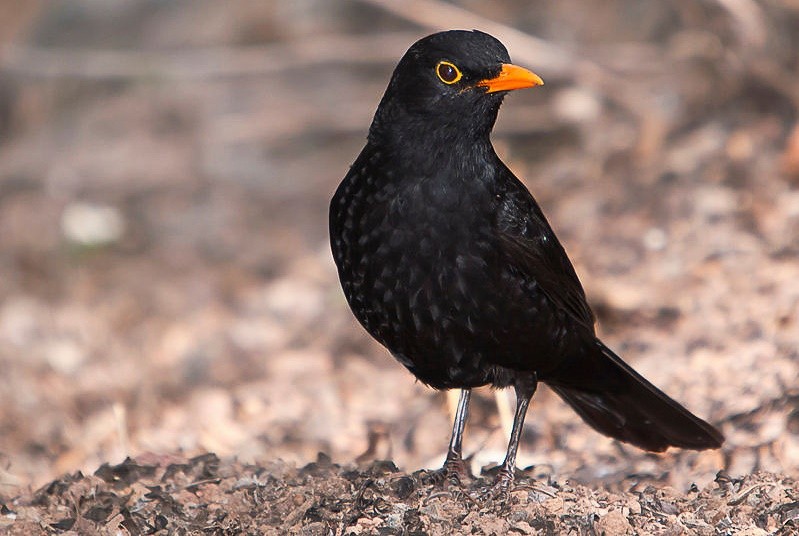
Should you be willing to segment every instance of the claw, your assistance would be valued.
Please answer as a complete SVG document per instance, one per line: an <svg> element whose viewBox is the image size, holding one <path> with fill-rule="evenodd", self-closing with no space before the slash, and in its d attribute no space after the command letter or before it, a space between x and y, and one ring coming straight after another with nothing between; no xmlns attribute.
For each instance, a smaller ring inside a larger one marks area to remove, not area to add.
<svg viewBox="0 0 799 536"><path fill-rule="evenodd" d="M491 485L480 489L475 499L484 502L492 502L496 501L503 502L508 498L512 486L514 482L514 474L502 468L499 472Z"/></svg>
<svg viewBox="0 0 799 536"><path fill-rule="evenodd" d="M445 462L442 468L428 473L423 477L423 481L430 484L439 485L446 482L462 487L462 482L472 478L471 473L466 463L461 459L448 459Z"/></svg>

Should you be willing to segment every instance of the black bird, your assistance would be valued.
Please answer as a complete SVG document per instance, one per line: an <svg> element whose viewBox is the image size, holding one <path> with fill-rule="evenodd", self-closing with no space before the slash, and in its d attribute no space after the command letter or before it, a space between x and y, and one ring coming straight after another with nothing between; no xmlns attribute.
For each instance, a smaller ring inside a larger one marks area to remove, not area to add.
<svg viewBox="0 0 799 536"><path fill-rule="evenodd" d="M518 444L526 411L539 380L547 384L593 428L606 435L650 451L663 451L671 446L698 450L721 447L723 435L644 379L596 337L593 314L571 263L533 196L497 156L489 139L501 102L508 91L544 84L536 74L511 64L507 49L494 37L478 31L451 31L433 34L414 43L399 62L374 117L365 146L336 191L330 205L329 224L332 251L344 292L352 311L363 327L421 381L436 389L462 388L447 457L441 474L460 475L465 472L460 445L473 386L515 387L517 406L508 451L494 486L504 489L513 481Z"/></svg>

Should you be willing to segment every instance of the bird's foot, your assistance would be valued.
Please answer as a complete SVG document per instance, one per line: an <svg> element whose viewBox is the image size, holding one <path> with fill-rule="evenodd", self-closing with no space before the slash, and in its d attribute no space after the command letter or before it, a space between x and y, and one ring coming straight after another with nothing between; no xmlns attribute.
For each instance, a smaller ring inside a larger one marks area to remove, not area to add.
<svg viewBox="0 0 799 536"><path fill-rule="evenodd" d="M447 459L442 468L426 474L423 481L426 483L435 485L450 484L461 487L463 481L473 478L466 462L462 459Z"/></svg>
<svg viewBox="0 0 799 536"><path fill-rule="evenodd" d="M501 466L492 484L488 486L480 488L476 495L475 499L484 502L504 502L508 498L514 482L514 473L513 469L509 470Z"/></svg>

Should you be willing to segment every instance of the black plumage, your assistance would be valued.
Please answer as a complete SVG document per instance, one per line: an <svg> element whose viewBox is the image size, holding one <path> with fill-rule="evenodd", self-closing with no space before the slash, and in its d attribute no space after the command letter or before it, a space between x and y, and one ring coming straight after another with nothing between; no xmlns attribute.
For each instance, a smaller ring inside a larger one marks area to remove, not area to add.
<svg viewBox="0 0 799 536"><path fill-rule="evenodd" d="M497 156L489 138L502 100L509 90L542 84L536 74L512 65L505 47L490 35L476 31L450 31L434 34L414 43L400 61L375 114L366 145L335 193L330 206L330 233L332 250L347 301L359 322L421 381L437 389L463 389L444 472L462 472L461 436L467 415L470 388L483 385L516 388L518 406L508 453L498 480L500 487L512 481L516 450L526 409L538 381L547 383L592 427L604 434L651 451L662 451L671 446L694 449L718 448L724 437L636 373L596 337L593 317L580 282L566 254L532 195Z"/></svg>

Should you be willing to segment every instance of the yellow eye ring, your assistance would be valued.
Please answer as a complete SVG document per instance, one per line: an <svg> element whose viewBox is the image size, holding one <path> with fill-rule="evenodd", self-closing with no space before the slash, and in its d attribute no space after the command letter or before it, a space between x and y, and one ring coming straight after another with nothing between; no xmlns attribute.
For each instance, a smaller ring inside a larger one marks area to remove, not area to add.
<svg viewBox="0 0 799 536"><path fill-rule="evenodd" d="M453 63L446 61L439 61L435 70L438 77L444 84L451 85L457 83L462 77L462 73Z"/></svg>

